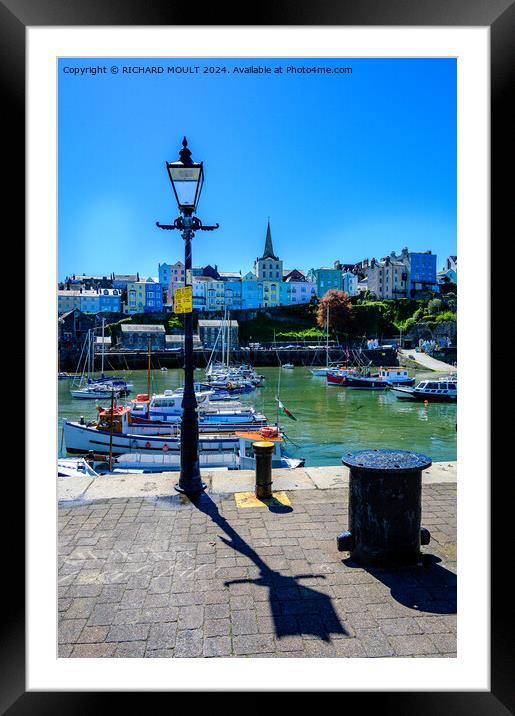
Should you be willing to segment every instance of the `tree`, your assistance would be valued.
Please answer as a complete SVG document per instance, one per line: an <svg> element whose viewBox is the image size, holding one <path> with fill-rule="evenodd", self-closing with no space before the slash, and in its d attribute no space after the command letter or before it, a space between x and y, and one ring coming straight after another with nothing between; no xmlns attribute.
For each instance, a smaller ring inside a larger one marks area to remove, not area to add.
<svg viewBox="0 0 515 716"><path fill-rule="evenodd" d="M353 317L353 309L350 297L346 292L340 290L330 289L319 302L317 313L317 325L325 329L327 316L327 310L329 307L329 327L338 332L347 332Z"/></svg>
<svg viewBox="0 0 515 716"><path fill-rule="evenodd" d="M431 314L435 314L439 313L442 309L442 302L439 298L434 298L428 302L428 307L427 305L428 313Z"/></svg>

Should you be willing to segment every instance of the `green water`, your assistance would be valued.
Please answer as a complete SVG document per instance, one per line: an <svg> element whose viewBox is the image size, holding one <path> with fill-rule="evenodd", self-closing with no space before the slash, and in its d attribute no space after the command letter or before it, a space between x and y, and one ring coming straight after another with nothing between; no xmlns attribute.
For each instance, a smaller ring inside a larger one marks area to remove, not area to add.
<svg viewBox="0 0 515 716"><path fill-rule="evenodd" d="M280 370L280 399L297 420L281 415L280 421L288 439L286 446L290 457L305 457L307 466L340 465L341 456L349 451L366 448L393 448L417 451L427 455L434 461L456 460L456 404L436 403L425 406L421 403L398 400L390 391L355 390L326 384L325 377L313 377L307 368L297 367L292 370ZM260 368L256 371L266 377L265 386L241 397L242 402L251 404L272 422L276 422L277 412L276 396L280 368ZM73 399L69 394L71 380L61 380L59 384L59 418L76 419L82 414L87 420L96 417L96 405L102 401ZM163 371L157 370L151 371L151 391L155 393L182 386L182 369ZM147 370L136 370L125 373L125 377L135 385L131 396L147 392ZM65 454L61 429L59 425L59 453ZM416 377L421 378L435 374L417 371ZM202 380L203 370L196 370L196 380Z"/></svg>

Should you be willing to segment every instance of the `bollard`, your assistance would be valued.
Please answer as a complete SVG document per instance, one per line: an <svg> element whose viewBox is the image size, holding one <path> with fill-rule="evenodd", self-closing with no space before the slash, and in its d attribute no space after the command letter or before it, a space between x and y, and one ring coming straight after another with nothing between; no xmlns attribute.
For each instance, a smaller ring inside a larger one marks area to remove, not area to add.
<svg viewBox="0 0 515 716"><path fill-rule="evenodd" d="M256 468L255 472L256 478L255 494L258 499L268 499L272 498L272 456L274 448L274 443L269 441L259 441L252 444L256 462Z"/></svg>
<svg viewBox="0 0 515 716"><path fill-rule="evenodd" d="M342 463L350 468L349 497L349 530L337 536L338 551L349 551L352 560L360 563L374 565L416 564L421 560L420 546L430 542L430 532L421 526L421 498L422 470L426 469L433 463L427 456L411 452L396 450L362 450L342 456Z"/></svg>

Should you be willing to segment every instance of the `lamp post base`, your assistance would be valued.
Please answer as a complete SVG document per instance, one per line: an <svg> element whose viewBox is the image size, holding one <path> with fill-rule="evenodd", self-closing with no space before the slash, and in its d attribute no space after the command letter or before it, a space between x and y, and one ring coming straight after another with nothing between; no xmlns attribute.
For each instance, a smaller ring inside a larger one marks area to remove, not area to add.
<svg viewBox="0 0 515 716"><path fill-rule="evenodd" d="M176 484L174 489L178 492L182 494L187 494L185 495L194 494L192 495L198 494L206 489L207 485L205 484L199 479L199 481L193 481L192 484L185 488L180 485L180 482Z"/></svg>

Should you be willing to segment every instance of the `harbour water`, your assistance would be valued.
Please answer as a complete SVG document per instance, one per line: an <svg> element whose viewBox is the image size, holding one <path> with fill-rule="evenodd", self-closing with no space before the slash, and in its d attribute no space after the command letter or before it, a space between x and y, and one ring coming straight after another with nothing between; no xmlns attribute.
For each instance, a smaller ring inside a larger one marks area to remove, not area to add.
<svg viewBox="0 0 515 716"><path fill-rule="evenodd" d="M296 422L283 414L278 418L287 438L286 445L290 457L305 457L307 466L339 465L345 452L366 448L394 448L422 452L435 461L456 461L456 434L457 404L438 403L428 404L398 400L391 391L354 390L339 386L327 385L325 378L312 376L308 368L297 367L292 370L273 368L257 368L256 372L266 377L265 387L237 397L264 413L271 422L276 422L278 385L281 401L295 417ZM81 400L70 397L71 380L60 380L58 384L58 436L60 457L66 453L62 438L62 418L77 420L82 415L87 420L96 418L96 405L109 406L110 401ZM171 369L167 371L151 370L151 392L155 393L181 386L183 381L183 370ZM133 370L123 375L135 385L131 396L147 392L147 370ZM435 376L432 372L416 371L416 379ZM203 370L196 370L196 380L202 380Z"/></svg>

